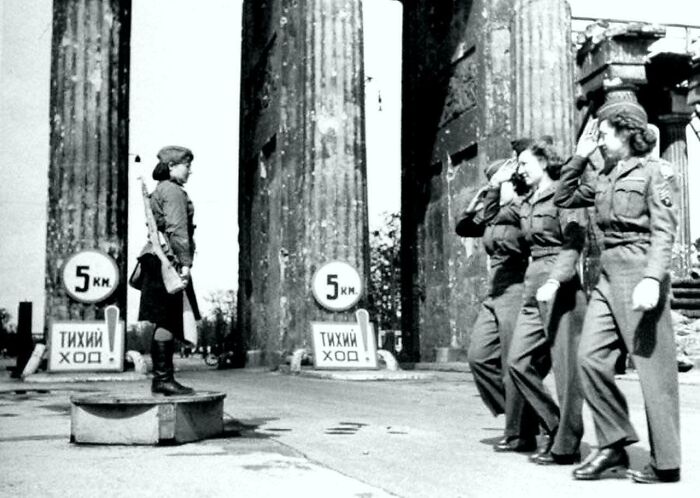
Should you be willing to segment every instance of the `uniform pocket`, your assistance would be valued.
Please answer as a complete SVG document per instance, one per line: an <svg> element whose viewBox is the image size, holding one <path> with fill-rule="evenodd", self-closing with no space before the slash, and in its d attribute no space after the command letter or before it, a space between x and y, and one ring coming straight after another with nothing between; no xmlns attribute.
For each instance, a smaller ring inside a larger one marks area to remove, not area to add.
<svg viewBox="0 0 700 498"><path fill-rule="evenodd" d="M558 233L559 229L558 212L557 208L550 203L538 205L533 209L532 218L532 229L534 233L546 233L551 234Z"/></svg>
<svg viewBox="0 0 700 498"><path fill-rule="evenodd" d="M645 178L626 178L615 183L613 197L613 210L615 214L626 217L635 218L640 216L645 212L646 206L646 202L645 198L647 182Z"/></svg>

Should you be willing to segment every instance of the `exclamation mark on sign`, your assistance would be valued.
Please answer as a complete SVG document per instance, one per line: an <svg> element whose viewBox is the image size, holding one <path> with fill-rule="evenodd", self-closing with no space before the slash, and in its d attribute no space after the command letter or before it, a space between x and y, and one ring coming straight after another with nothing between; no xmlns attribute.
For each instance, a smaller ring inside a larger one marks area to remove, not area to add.
<svg viewBox="0 0 700 498"><path fill-rule="evenodd" d="M363 343L366 357L366 361L369 361L368 348L369 321L369 313L364 309L358 309L356 312L356 316L360 329L363 340Z"/></svg>
<svg viewBox="0 0 700 498"><path fill-rule="evenodd" d="M111 305L105 308L105 320L107 325L110 353L109 361L112 362L114 361L114 345L115 341L116 333L119 317L119 309L116 305Z"/></svg>

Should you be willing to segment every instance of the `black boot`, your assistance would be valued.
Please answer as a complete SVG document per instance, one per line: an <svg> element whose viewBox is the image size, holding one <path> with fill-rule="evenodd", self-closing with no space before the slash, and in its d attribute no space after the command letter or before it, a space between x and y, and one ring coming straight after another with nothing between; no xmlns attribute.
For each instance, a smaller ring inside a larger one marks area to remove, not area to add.
<svg viewBox="0 0 700 498"><path fill-rule="evenodd" d="M153 394L162 394L167 396L176 395L189 395L194 393L194 389L179 384L174 378L173 353L174 355L174 341L161 341L153 340L151 347L151 356L153 364L153 377L151 390Z"/></svg>

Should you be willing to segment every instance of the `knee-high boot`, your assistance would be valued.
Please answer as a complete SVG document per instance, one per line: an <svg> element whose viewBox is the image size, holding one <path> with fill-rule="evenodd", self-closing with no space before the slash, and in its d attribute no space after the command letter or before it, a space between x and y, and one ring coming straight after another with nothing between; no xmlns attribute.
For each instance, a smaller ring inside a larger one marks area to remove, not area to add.
<svg viewBox="0 0 700 498"><path fill-rule="evenodd" d="M151 347L151 354L153 365L153 377L151 391L155 394L162 394L167 396L174 395L188 395L194 393L194 389L182 385L174 379L174 367L173 363L174 345L174 340L164 341L153 340Z"/></svg>

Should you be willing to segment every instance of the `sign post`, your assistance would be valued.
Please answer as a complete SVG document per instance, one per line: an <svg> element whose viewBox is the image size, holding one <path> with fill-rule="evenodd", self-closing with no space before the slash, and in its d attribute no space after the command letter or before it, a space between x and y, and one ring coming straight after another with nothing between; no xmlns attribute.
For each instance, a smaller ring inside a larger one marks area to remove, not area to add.
<svg viewBox="0 0 700 498"><path fill-rule="evenodd" d="M93 249L88 249L76 253L69 258L65 264L62 272L64 288L71 298L82 303L95 303L103 301L113 294L119 283L119 271L115 261L107 254L101 251Z"/></svg>
<svg viewBox="0 0 700 498"><path fill-rule="evenodd" d="M49 354L48 369L52 372L98 371L122 371L124 354L124 321L119 321L119 308L113 305L105 308L105 321L54 321L51 325L49 332Z"/></svg>
<svg viewBox="0 0 700 498"><path fill-rule="evenodd" d="M111 305L104 308L104 321L53 321L49 326L48 347L49 352L48 371L53 372L124 371L125 323L120 318L120 311L117 306ZM62 281L67 294L76 301L91 304L103 302L115 292L120 283L118 267L114 259L104 252L94 249L87 249L75 253L67 260L62 269Z"/></svg>
<svg viewBox="0 0 700 498"><path fill-rule="evenodd" d="M315 368L328 369L377 369L377 349L373 327L369 320L368 311L359 308L355 313L357 322L311 322L314 351L313 355ZM317 302L327 310L336 312L347 311L358 303L363 291L362 280L356 269L349 264L341 261L333 261L320 267L312 279L312 292Z"/></svg>

